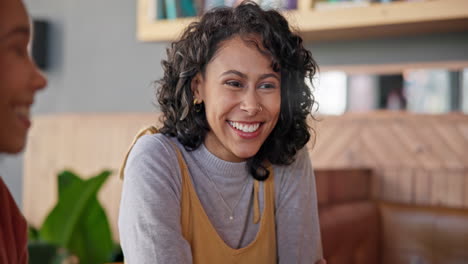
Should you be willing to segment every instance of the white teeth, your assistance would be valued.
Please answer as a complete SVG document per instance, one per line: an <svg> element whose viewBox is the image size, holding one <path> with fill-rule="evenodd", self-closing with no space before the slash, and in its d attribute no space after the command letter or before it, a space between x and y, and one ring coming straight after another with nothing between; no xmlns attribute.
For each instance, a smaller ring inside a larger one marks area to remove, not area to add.
<svg viewBox="0 0 468 264"><path fill-rule="evenodd" d="M257 131L260 125L260 123L250 124L243 124L238 122L228 121L230 125L237 129L242 131L245 132L251 133Z"/></svg>
<svg viewBox="0 0 468 264"><path fill-rule="evenodd" d="M14 107L14 112L19 116L23 118L28 118L29 120L30 112L29 106L23 105L19 106Z"/></svg>

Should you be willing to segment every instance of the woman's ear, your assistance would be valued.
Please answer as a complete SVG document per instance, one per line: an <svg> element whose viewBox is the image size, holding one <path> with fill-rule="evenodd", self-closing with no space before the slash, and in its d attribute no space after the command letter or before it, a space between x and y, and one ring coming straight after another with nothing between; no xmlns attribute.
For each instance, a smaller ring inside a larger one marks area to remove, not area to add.
<svg viewBox="0 0 468 264"><path fill-rule="evenodd" d="M203 82L202 77L200 73L197 73L192 79L191 84L191 88L193 95L194 99L196 99L201 102L202 100L203 102L202 95L202 86Z"/></svg>

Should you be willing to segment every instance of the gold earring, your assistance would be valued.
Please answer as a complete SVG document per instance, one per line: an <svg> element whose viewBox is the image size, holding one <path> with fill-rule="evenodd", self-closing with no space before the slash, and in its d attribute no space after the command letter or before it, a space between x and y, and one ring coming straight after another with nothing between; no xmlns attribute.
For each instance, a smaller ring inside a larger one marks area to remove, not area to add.
<svg viewBox="0 0 468 264"><path fill-rule="evenodd" d="M202 105L203 101L198 101L198 100L196 97L193 102L194 111L198 113L199 112L201 111L202 107Z"/></svg>

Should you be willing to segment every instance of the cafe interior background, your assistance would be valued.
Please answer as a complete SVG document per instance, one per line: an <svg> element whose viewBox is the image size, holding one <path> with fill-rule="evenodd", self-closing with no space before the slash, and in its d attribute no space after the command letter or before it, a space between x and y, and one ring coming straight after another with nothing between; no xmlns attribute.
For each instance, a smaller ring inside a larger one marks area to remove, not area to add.
<svg viewBox="0 0 468 264"><path fill-rule="evenodd" d="M340 116L352 113L374 112L378 110L438 116L451 113L468 114L468 1L452 0L400 1L383 1L378 3L369 1L349 1L341 6L335 7L325 1L298 0L295 7L285 13L296 28L304 29L305 43L320 66L320 71L314 78L312 90L319 105L317 109L319 116ZM144 0L133 1L89 0L24 0L38 30L35 34L43 49L39 51L41 66L49 81L47 88L38 95L33 110L35 117L72 114L84 115L133 113L156 114L159 110L154 104L154 91L153 82L162 76L161 60L165 58L166 48L183 26L190 22L192 18L177 18L160 17L158 1ZM0 160L0 172L18 204L24 208L25 202L24 153L16 156L3 155ZM464 145L468 140L468 132L464 131ZM464 195L468 197L468 183L464 189ZM468 208L468 198L466 204L461 203L460 207ZM464 163L467 157L459 157Z"/></svg>

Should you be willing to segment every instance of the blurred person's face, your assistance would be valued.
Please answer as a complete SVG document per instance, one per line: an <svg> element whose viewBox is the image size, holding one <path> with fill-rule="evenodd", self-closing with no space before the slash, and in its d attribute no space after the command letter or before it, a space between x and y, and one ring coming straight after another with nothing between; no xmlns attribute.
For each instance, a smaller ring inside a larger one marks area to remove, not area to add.
<svg viewBox="0 0 468 264"><path fill-rule="evenodd" d="M30 108L34 100L35 93L46 85L46 80L41 74L35 64L32 60L28 51L28 44L30 40L30 29L28 17L23 4L20 0L0 0L0 152L16 153L22 150L25 145L27 132L31 124L30 119Z"/></svg>
<svg viewBox="0 0 468 264"><path fill-rule="evenodd" d="M205 145L211 153L224 160L234 162L239 162L249 158L256 154L276 125L280 111L281 97L281 77L279 72L275 72L272 68L272 60L266 55L261 53L256 46L248 43L239 37L235 37L222 43L219 49L207 66L204 76L198 75L192 83L196 98L205 104L206 116L210 129L205 138ZM256 43L261 43L257 38Z"/></svg>

